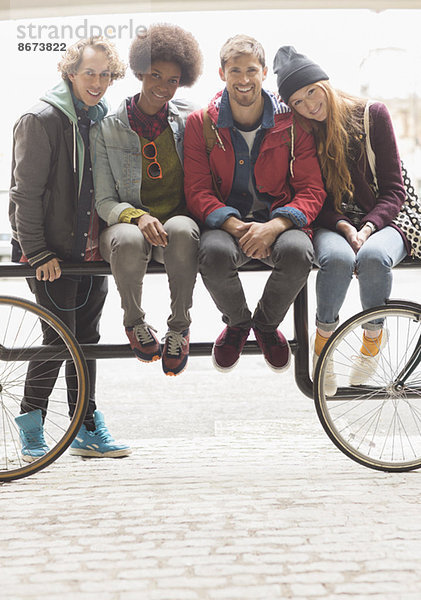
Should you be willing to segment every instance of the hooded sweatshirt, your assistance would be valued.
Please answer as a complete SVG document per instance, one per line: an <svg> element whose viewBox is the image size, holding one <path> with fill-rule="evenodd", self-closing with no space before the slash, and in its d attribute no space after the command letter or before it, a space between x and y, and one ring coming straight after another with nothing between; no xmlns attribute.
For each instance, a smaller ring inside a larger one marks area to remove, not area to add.
<svg viewBox="0 0 421 600"><path fill-rule="evenodd" d="M56 257L66 260L85 260L85 256L74 257L74 248L82 245L79 236L87 237L78 225L79 197L82 186L85 158L85 145L78 126L78 117L73 101L69 82L62 81L40 99L39 103L22 115L15 125L13 135L12 177L9 198L9 216L12 228L13 260L20 261L22 253L33 267L37 267ZM104 115L106 111L106 105L102 104Z"/></svg>

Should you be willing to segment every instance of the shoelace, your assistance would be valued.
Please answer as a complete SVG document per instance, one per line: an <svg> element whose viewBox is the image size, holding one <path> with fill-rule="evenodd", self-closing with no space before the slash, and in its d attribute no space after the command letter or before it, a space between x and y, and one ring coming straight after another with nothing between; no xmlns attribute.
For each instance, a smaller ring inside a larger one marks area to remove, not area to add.
<svg viewBox="0 0 421 600"><path fill-rule="evenodd" d="M352 355L351 358L353 361L353 372L359 374L360 377L365 375L370 376L374 373L376 368L378 359L379 359L378 355L372 357L361 355Z"/></svg>
<svg viewBox="0 0 421 600"><path fill-rule="evenodd" d="M144 345L155 342L150 330L156 332L157 330L145 323L142 324L139 324L134 327L134 332L136 337L141 344Z"/></svg>
<svg viewBox="0 0 421 600"><path fill-rule="evenodd" d="M231 329L227 329L224 340L225 344L234 346L235 347L239 347L240 344L242 340L242 338L244 334L243 330L235 328L229 328Z"/></svg>
<svg viewBox="0 0 421 600"><path fill-rule="evenodd" d="M114 439L108 430L106 426L100 426L93 432L104 442L112 442L116 441Z"/></svg>
<svg viewBox="0 0 421 600"><path fill-rule="evenodd" d="M178 356L180 354L182 346L187 344L187 339L180 333L170 331L167 332L162 341L165 343L168 339L168 355L174 356Z"/></svg>
<svg viewBox="0 0 421 600"><path fill-rule="evenodd" d="M280 341L276 333L276 331L264 332L260 331L260 335L264 343L267 344L274 346L275 345L279 345Z"/></svg>
<svg viewBox="0 0 421 600"><path fill-rule="evenodd" d="M367 356L360 353L358 354L352 354L351 357L352 360L356 361L360 359L362 360L369 359L373 358L373 356Z"/></svg>
<svg viewBox="0 0 421 600"><path fill-rule="evenodd" d="M361 354L355 355L351 355L351 359L354 363L358 363L362 365L370 364L374 359L378 360L380 358L380 354L379 353L375 355L371 356L367 356L360 353Z"/></svg>
<svg viewBox="0 0 421 600"><path fill-rule="evenodd" d="M41 448L46 445L46 443L44 437L43 432L36 432L38 431L31 432L27 431L29 432L25 432L25 439L26 443L32 444L36 447Z"/></svg>

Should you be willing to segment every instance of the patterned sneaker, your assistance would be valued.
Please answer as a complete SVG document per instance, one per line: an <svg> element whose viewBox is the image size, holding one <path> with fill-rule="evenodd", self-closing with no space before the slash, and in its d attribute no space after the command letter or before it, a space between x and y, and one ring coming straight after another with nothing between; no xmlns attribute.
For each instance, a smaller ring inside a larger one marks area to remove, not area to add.
<svg viewBox="0 0 421 600"><path fill-rule="evenodd" d="M354 357L353 365L351 370L349 383L352 386L362 385L368 382L371 377L375 374L382 352L381 351L387 344L389 335L387 329L382 329L381 338L377 346L377 352L370 355L363 354L362 350L364 349L364 342L358 355Z"/></svg>
<svg viewBox="0 0 421 600"><path fill-rule="evenodd" d="M189 329L187 329L180 333L172 331L168 331L162 341L164 342L162 353L162 367L166 376L175 376L182 373L186 369L189 353Z"/></svg>
<svg viewBox="0 0 421 600"><path fill-rule="evenodd" d="M15 421L19 427L20 431L19 430L22 446L22 459L26 462L33 462L46 454L49 450L49 448L45 441L44 436L42 416L42 411L38 409L27 413L25 413L15 418Z"/></svg>
<svg viewBox="0 0 421 600"><path fill-rule="evenodd" d="M143 323L134 326L125 328L126 334L129 340L132 349L138 360L145 362L152 362L161 359L161 348L158 340L154 334L156 330L147 324Z"/></svg>
<svg viewBox="0 0 421 600"><path fill-rule="evenodd" d="M258 344L264 356L266 362L271 369L277 372L281 372L289 367L291 355L289 344L283 334L278 329L268 332L264 332L255 327L253 329Z"/></svg>
<svg viewBox="0 0 421 600"><path fill-rule="evenodd" d="M238 362L242 351L249 334L249 329L244 329L237 327L231 327L227 326L218 337L214 344L212 351L212 357L214 365L217 369L223 372L231 370Z"/></svg>
<svg viewBox="0 0 421 600"><path fill-rule="evenodd" d="M109 457L113 458L124 457L131 453L129 446L123 444L119 444L115 441L105 425L103 414L97 410L94 413L95 430L91 431L87 430L85 425L82 425L75 439L71 445L69 450L70 454L75 455L89 457Z"/></svg>

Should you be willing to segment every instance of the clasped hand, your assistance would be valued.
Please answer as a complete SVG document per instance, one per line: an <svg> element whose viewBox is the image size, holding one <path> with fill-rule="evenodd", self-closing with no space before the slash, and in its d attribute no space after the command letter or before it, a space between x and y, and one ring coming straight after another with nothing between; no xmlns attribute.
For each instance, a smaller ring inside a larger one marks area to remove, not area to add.
<svg viewBox="0 0 421 600"><path fill-rule="evenodd" d="M356 227L346 222L342 222L337 226L338 231L344 235L347 241L355 253L359 253L358 252L370 236L371 234L371 229L368 227L361 227L363 228L357 231Z"/></svg>
<svg viewBox="0 0 421 600"><path fill-rule="evenodd" d="M168 243L168 235L163 226L161 222L156 218L151 216L150 214L146 213L139 218L138 222L138 226L147 241L153 246L157 246L166 247Z"/></svg>
<svg viewBox="0 0 421 600"><path fill-rule="evenodd" d="M243 223L237 226L238 238L239 244L243 252L250 258L262 259L270 257L271 247L277 237L273 230L270 226L270 222L262 223L251 222L249 223Z"/></svg>
<svg viewBox="0 0 421 600"><path fill-rule="evenodd" d="M268 258L271 253L271 248L278 235L286 228L279 218L263 223L253 222L245 223L235 217L230 217L225 222L222 228L237 239L241 249L249 258L263 259Z"/></svg>

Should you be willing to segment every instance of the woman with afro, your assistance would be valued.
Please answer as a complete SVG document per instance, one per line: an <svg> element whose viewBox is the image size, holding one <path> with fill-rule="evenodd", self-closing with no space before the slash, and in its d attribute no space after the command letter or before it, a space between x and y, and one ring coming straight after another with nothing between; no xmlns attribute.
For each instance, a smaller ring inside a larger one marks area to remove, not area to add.
<svg viewBox="0 0 421 600"><path fill-rule="evenodd" d="M125 330L134 354L140 361L150 362L161 359L165 375L177 375L185 369L189 353L190 310L198 266L199 227L187 214L184 197L182 156L185 121L195 107L184 100L172 99L180 86L192 86L201 72L202 56L195 37L178 26L169 24L154 24L137 36L130 48L130 67L141 84L140 92L124 100L115 113L104 119L91 138L97 211L107 225L100 238L100 249L102 256L110 265L122 302ZM143 279L151 259L164 264L169 283L171 307L167 323L168 329L161 345L155 334L156 330L146 320L141 304Z"/></svg>

